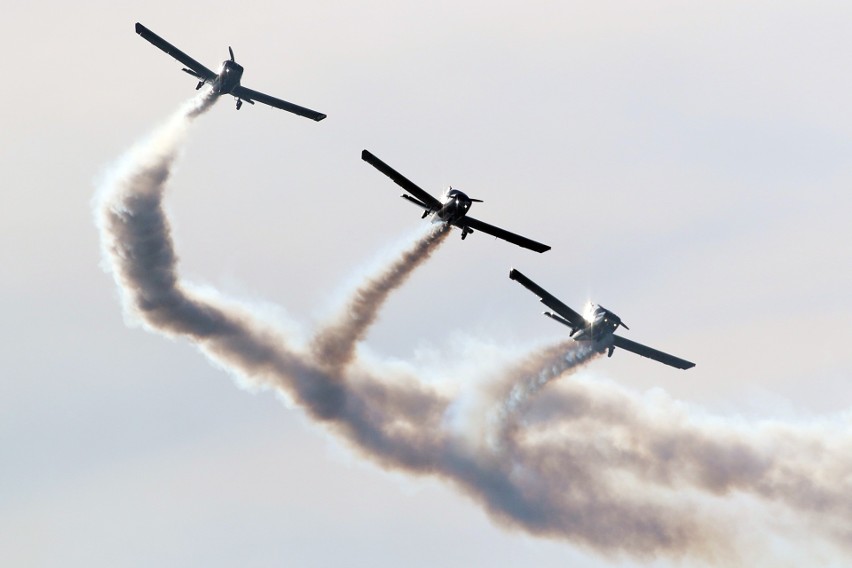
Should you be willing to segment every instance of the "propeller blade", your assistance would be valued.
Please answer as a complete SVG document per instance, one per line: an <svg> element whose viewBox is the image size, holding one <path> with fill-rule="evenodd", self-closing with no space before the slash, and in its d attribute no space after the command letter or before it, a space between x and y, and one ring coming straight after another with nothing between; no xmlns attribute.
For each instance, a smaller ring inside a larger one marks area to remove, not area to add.
<svg viewBox="0 0 852 568"><path fill-rule="evenodd" d="M231 61L235 61L234 53L230 45L228 49L229 49L230 57Z"/></svg>
<svg viewBox="0 0 852 568"><path fill-rule="evenodd" d="M484 201L479 199L470 198L470 201L473 202L477 202L481 203Z"/></svg>

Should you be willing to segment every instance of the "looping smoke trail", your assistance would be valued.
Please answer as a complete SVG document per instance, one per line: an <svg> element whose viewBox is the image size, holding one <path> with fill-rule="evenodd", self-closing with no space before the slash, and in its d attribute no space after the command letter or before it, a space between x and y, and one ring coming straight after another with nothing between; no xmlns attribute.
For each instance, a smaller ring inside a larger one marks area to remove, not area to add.
<svg viewBox="0 0 852 568"><path fill-rule="evenodd" d="M162 204L163 192L180 144L192 117L202 112L206 105L195 105L176 116L145 143L134 149L104 186L98 202L98 222L107 263L123 292L126 310L154 330L191 339L214 361L247 377L258 384L288 392L312 417L325 423L381 464L414 472L441 475L465 490L496 518L538 534L566 537L601 549L622 550L640 554L698 549L691 541L706 541L706 531L682 515L664 515L673 508L653 509L642 503L619 506L597 507L585 489L571 486L589 476L574 475L567 487L561 473L554 478L541 463L518 453L510 460L475 444L471 446L442 426L448 400L411 380L395 383L387 372L380 380L362 369L359 375L332 375L309 354L298 354L288 349L280 334L263 326L250 314L224 302L198 297L178 280L176 256ZM337 326L360 337L375 318L374 313L404 270L364 296L374 301L356 303L363 314ZM615 522L626 538L612 539L609 522ZM578 503L561 495L583 496ZM321 332L318 337L335 335Z"/></svg>
<svg viewBox="0 0 852 568"><path fill-rule="evenodd" d="M165 329L162 324L175 319L170 314L175 311L188 311L201 320L208 319L207 327L216 326L214 320L222 318L201 305L188 300L180 289L176 272L177 259L172 246L169 227L161 207L162 193L192 120L210 109L217 99L208 86L176 112L167 122L127 153L107 177L95 198L96 223L100 231L106 269L112 271L123 297L126 313L163 331L181 334L189 329ZM205 326L193 326L197 332Z"/></svg>
<svg viewBox="0 0 852 568"><path fill-rule="evenodd" d="M126 156L98 194L96 214L105 260L122 292L126 312L153 330L190 339L213 361L259 385L285 392L312 415L382 465L445 478L479 503L497 520L538 535L568 539L603 554L628 554L638 558L685 557L730 565L746 547L738 539L729 515L714 510L738 493L772 504L781 504L815 524L814 531L847 550L852 548L849 527L852 515L852 415L826 425L741 424L701 418L673 401L648 399L612 385L585 380L577 374L543 391L541 387L595 355L564 343L530 355L524 363L504 373L499 382L507 448L456 433L444 423L452 399L395 370L376 365L356 365L354 346L365 334L388 295L433 251L446 234L432 233L404 253L390 268L364 284L341 319L319 332L305 354L288 347L286 338L248 311L219 298L201 297L178 278L176 255L161 200L174 161L191 120L208 109L213 99L201 96Z"/></svg>

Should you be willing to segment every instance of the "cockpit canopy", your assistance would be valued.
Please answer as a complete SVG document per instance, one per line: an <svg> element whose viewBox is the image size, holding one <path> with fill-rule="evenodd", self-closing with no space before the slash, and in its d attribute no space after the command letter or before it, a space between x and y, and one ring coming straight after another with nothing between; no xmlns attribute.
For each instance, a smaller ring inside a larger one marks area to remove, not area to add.
<svg viewBox="0 0 852 568"><path fill-rule="evenodd" d="M469 201L470 199L465 193L459 190L452 187L449 187L447 191L447 199L454 199L465 200Z"/></svg>
<svg viewBox="0 0 852 568"><path fill-rule="evenodd" d="M601 332L615 332L620 325L626 327L622 322L620 317L603 307L592 303L587 303L583 312L583 317L593 328L597 328Z"/></svg>
<svg viewBox="0 0 852 568"><path fill-rule="evenodd" d="M457 211L462 214L466 213L469 209L473 200L466 194L460 190L449 187L446 196L448 202L454 202L457 208Z"/></svg>

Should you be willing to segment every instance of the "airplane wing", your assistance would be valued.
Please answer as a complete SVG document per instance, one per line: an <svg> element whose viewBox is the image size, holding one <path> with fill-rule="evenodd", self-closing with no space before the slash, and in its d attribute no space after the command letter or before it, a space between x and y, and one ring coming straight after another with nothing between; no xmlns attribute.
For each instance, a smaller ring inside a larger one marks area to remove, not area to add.
<svg viewBox="0 0 852 568"><path fill-rule="evenodd" d="M233 89L231 94L239 98L250 102L255 101L280 109L317 121L323 120L327 115L294 104L239 85Z"/></svg>
<svg viewBox="0 0 852 568"><path fill-rule="evenodd" d="M136 33L183 64L191 70L200 78L206 81L211 81L217 77L216 73L209 69L180 50L141 24L137 22L135 26Z"/></svg>
<svg viewBox="0 0 852 568"><path fill-rule="evenodd" d="M512 269L509 275L510 279L517 281L532 292L539 297L541 302L556 312L575 329L582 328L587 325L586 319L563 303L551 294L546 291L516 269Z"/></svg>
<svg viewBox="0 0 852 568"><path fill-rule="evenodd" d="M471 217L465 216L456 224L465 226L483 232L525 248L541 253L545 252L551 248L551 247L486 223Z"/></svg>
<svg viewBox="0 0 852 568"><path fill-rule="evenodd" d="M419 200L429 208L435 210L439 209L442 204L439 200L425 191L365 149L362 152L361 158L370 164L390 178L401 187Z"/></svg>
<svg viewBox="0 0 852 568"><path fill-rule="evenodd" d="M688 369L694 367L694 363L679 358L640 344L619 336L613 334L612 339L612 345L629 351L679 369Z"/></svg>

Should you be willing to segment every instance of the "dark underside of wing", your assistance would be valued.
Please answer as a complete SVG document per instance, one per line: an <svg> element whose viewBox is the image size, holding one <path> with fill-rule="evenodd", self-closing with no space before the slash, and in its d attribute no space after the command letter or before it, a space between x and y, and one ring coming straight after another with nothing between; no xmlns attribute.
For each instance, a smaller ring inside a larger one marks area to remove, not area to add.
<svg viewBox="0 0 852 568"><path fill-rule="evenodd" d="M406 191L426 205L427 208L435 210L439 209L442 205L440 201L412 182L371 153L366 149L362 151L362 159L372 165L378 170L390 178Z"/></svg>
<svg viewBox="0 0 852 568"><path fill-rule="evenodd" d="M207 81L211 81L216 77L215 73L174 46L138 22L135 25L135 29L138 34L148 41L180 62L192 71L199 77Z"/></svg>
<svg viewBox="0 0 852 568"><path fill-rule="evenodd" d="M694 367L694 363L679 358L646 346L632 341L616 335L612 335L613 345L640 355L679 369L688 369Z"/></svg>
<svg viewBox="0 0 852 568"><path fill-rule="evenodd" d="M541 302L553 310L563 318L575 329L585 327L586 321L582 316L556 298L516 269L510 271L510 279L517 281L532 292L539 297Z"/></svg>
<svg viewBox="0 0 852 568"><path fill-rule="evenodd" d="M525 237L518 235L468 216L466 216L456 223L459 226L466 226L472 229L483 232L525 248L541 253L550 250L550 246L537 242Z"/></svg>
<svg viewBox="0 0 852 568"><path fill-rule="evenodd" d="M276 98L240 85L233 89L232 94L237 97L247 101L253 101L258 102L283 110L311 119L315 121L320 121L327 117L325 114Z"/></svg>

